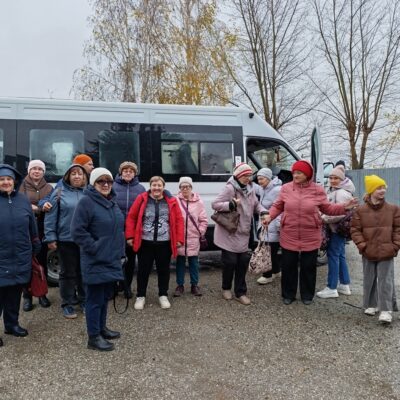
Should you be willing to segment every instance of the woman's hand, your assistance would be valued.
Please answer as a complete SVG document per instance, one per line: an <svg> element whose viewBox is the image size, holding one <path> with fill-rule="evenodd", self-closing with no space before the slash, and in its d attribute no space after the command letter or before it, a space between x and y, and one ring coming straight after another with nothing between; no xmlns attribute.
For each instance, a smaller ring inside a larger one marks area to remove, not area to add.
<svg viewBox="0 0 400 400"><path fill-rule="evenodd" d="M352 199L346 203L344 203L344 206L345 210L350 210L355 209L358 205L358 198L354 198Z"/></svg>
<svg viewBox="0 0 400 400"><path fill-rule="evenodd" d="M132 247L133 245L133 239L127 239L126 241L129 246Z"/></svg>
<svg viewBox="0 0 400 400"><path fill-rule="evenodd" d="M49 242L48 244L48 248L51 250L57 250L57 242L55 241L53 242Z"/></svg>
<svg viewBox="0 0 400 400"><path fill-rule="evenodd" d="M177 243L177 247L181 247L182 245L182 243L178 241Z"/></svg>
<svg viewBox="0 0 400 400"><path fill-rule="evenodd" d="M261 216L261 221L262 225L267 226L268 226L268 225L271 221L271 216L269 214L265 214Z"/></svg>
<svg viewBox="0 0 400 400"><path fill-rule="evenodd" d="M42 209L44 212L48 212L52 207L52 204L49 202L45 202L42 208Z"/></svg>

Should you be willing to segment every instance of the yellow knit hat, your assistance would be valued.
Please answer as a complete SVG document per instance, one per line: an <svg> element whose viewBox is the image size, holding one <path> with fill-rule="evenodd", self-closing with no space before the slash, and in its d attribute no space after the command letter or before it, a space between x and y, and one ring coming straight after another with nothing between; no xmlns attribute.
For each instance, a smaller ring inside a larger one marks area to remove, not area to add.
<svg viewBox="0 0 400 400"><path fill-rule="evenodd" d="M383 186L387 187L386 181L376 175L368 175L370 176L365 176L364 180L365 182L365 189L367 194L372 194L378 187Z"/></svg>

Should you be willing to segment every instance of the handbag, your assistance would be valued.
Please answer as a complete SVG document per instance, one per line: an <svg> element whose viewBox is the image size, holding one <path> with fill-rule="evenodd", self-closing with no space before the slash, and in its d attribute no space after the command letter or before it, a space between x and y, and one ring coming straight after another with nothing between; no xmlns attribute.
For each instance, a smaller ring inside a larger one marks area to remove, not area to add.
<svg viewBox="0 0 400 400"><path fill-rule="evenodd" d="M199 229L197 224L194 219L192 215L190 214L188 209L182 200L183 199L179 199L181 203L183 208L200 235L199 239L200 245L200 250L204 251L205 250L208 248L208 242L205 236L206 235L202 235Z"/></svg>
<svg viewBox="0 0 400 400"><path fill-rule="evenodd" d="M271 248L269 244L265 242L265 234L266 232L268 237L268 230L264 226L261 230L258 244L251 256L249 263L248 270L250 274L257 275L268 272L272 269Z"/></svg>
<svg viewBox="0 0 400 400"><path fill-rule="evenodd" d="M345 217L339 221L336 225L336 233L343 237L347 240L351 240L351 223L354 211L355 210L349 210L348 212L347 210Z"/></svg>
<svg viewBox="0 0 400 400"><path fill-rule="evenodd" d="M36 297L40 297L45 296L48 292L48 287L47 283L46 276L43 266L40 264L35 256L32 256L32 271L31 280L28 287L28 293L32 296Z"/></svg>
<svg viewBox="0 0 400 400"><path fill-rule="evenodd" d="M211 219L216 223L221 226L230 233L235 233L238 227L240 218L240 214L235 210L233 211L224 212L220 211L216 211L211 215Z"/></svg>
<svg viewBox="0 0 400 400"><path fill-rule="evenodd" d="M320 247L320 250L325 251L327 250L330 239L331 233L331 231L328 224L323 223L321 230L322 235L322 239Z"/></svg>

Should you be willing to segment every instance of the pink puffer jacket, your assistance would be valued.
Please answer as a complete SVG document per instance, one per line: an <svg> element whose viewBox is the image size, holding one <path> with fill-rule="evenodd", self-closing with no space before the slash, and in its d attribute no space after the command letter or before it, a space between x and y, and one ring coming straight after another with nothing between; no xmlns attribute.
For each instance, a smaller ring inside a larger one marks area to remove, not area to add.
<svg viewBox="0 0 400 400"><path fill-rule="evenodd" d="M320 210L323 214L332 215L342 215L346 213L343 204L333 204L329 203L323 188L314 182L308 182L304 184L298 184L291 182L282 186L279 196L272 206L269 211L272 220L282 213L281 219L280 242L281 246L285 249L293 251L310 251L319 249L322 240L321 233L322 220L320 214Z"/></svg>
<svg viewBox="0 0 400 400"><path fill-rule="evenodd" d="M184 229L185 245L178 248L178 255L183 256L198 256L200 249L200 243L199 241L200 235L204 235L207 229L208 221L204 204L200 197L197 193L193 193L189 201L184 199L184 198L180 192L176 197L181 210L184 221ZM189 217L188 217L183 207L182 200L195 221L200 231L200 234L198 231Z"/></svg>

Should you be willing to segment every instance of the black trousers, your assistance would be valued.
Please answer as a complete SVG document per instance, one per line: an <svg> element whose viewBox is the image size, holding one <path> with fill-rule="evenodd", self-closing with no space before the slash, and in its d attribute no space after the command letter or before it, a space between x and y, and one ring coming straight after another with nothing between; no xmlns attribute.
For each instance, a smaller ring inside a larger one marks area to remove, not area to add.
<svg viewBox="0 0 400 400"><path fill-rule="evenodd" d="M24 285L15 285L11 286L0 287L0 318L3 313L3 317L5 330L9 330L16 325L18 325L19 312L22 290Z"/></svg>
<svg viewBox="0 0 400 400"><path fill-rule="evenodd" d="M281 257L278 253L280 247L280 243L278 242L270 242L269 244L271 248L271 252L272 270L268 271L262 275L266 278L271 278L272 274L276 274L280 272L281 270Z"/></svg>
<svg viewBox="0 0 400 400"><path fill-rule="evenodd" d="M222 250L221 259L223 264L222 275L222 290L230 290L232 286L232 282L234 279L234 292L236 297L239 297L243 295L246 295L247 291L246 279L245 279L249 264L250 256L247 252L243 253L234 253L226 250Z"/></svg>
<svg viewBox="0 0 400 400"><path fill-rule="evenodd" d="M137 285L137 297L145 297L147 289L150 274L152 270L154 262L155 261L156 265L158 281L159 296L167 296L168 294L170 275L170 262L172 253L170 241L157 242L147 241L143 241L138 252L138 262Z"/></svg>
<svg viewBox="0 0 400 400"><path fill-rule="evenodd" d="M296 297L298 282L300 280L300 295L302 300L312 300L315 292L316 278L316 269L318 249L306 252L301 252L293 251L282 248L282 275L281 282L282 298L295 299ZM299 270L298 265L300 265L300 279L299 278Z"/></svg>
<svg viewBox="0 0 400 400"><path fill-rule="evenodd" d="M125 276L126 282L128 287L131 287L131 283L132 284L135 267L136 258L136 254L133 250L132 246L126 245L126 255L127 259L125 267Z"/></svg>

